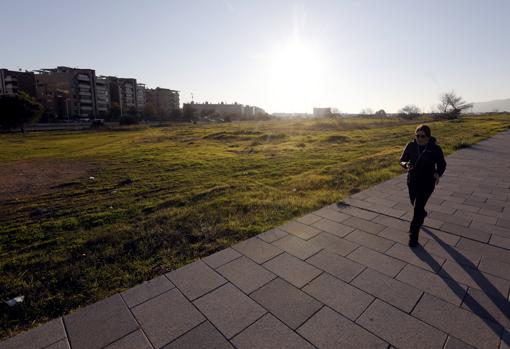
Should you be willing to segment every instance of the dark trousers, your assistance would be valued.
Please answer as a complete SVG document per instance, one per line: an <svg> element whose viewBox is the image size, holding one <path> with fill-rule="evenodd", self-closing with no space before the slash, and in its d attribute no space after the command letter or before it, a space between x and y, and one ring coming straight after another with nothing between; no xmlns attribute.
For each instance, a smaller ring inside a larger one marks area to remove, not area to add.
<svg viewBox="0 0 510 349"><path fill-rule="evenodd" d="M425 206L433 191L435 187L435 182L414 180L408 180L409 195L411 203L414 207L414 211L413 218L410 225L410 230L409 230L411 239L417 240L420 228L423 223L425 218L427 214L425 210Z"/></svg>

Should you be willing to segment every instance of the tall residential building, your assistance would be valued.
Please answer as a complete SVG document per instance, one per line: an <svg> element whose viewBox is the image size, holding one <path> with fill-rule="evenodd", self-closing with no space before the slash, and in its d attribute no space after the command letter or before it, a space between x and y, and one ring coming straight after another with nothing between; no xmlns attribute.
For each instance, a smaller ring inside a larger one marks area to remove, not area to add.
<svg viewBox="0 0 510 349"><path fill-rule="evenodd" d="M158 114L162 116L169 117L172 111L178 110L180 106L179 97L179 91L162 88L158 87L154 89L145 89L146 97L146 104L153 106Z"/></svg>
<svg viewBox="0 0 510 349"><path fill-rule="evenodd" d="M100 77L96 77L95 84L95 91L97 111L97 115L105 118L108 114L111 106L110 95L110 89L108 80Z"/></svg>
<svg viewBox="0 0 510 349"><path fill-rule="evenodd" d="M112 76L105 77L108 81L110 89L110 99L112 103L118 103L121 111L121 116L129 114L135 114L137 110L137 83L136 79L132 78L120 78Z"/></svg>
<svg viewBox="0 0 510 349"><path fill-rule="evenodd" d="M139 83L137 84L136 97L137 111L141 113L143 113L145 109L146 101L145 84Z"/></svg>
<svg viewBox="0 0 510 349"><path fill-rule="evenodd" d="M38 98L44 106L47 113L60 118L67 118L78 117L85 118L95 117L97 113L95 90L95 71L91 69L82 69L60 66L53 69L44 69L40 70L35 74Z"/></svg>
<svg viewBox="0 0 510 349"><path fill-rule="evenodd" d="M31 72L12 71L7 69L0 69L0 95L14 95L20 92L24 92L33 97L37 97L36 91L36 87L35 74Z"/></svg>

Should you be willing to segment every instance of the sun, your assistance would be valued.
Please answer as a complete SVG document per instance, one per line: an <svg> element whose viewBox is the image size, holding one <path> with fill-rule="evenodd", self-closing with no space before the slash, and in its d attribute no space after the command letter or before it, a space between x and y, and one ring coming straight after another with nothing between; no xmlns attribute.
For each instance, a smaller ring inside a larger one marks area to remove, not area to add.
<svg viewBox="0 0 510 349"><path fill-rule="evenodd" d="M322 63L318 51L309 45L294 41L282 46L277 49L271 57L270 70L270 90L278 104L290 111L304 111L302 110L296 110L313 104L317 94L321 87Z"/></svg>

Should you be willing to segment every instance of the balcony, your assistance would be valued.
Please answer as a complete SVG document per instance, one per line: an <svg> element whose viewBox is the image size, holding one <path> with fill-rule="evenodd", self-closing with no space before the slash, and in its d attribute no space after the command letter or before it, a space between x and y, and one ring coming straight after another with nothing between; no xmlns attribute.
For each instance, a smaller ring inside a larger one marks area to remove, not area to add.
<svg viewBox="0 0 510 349"><path fill-rule="evenodd" d="M80 108L81 111L92 111L92 106L87 106L81 105Z"/></svg>
<svg viewBox="0 0 510 349"><path fill-rule="evenodd" d="M78 74L77 77L78 80L81 81L90 81L90 80L89 76L88 76L84 74Z"/></svg>
<svg viewBox="0 0 510 349"><path fill-rule="evenodd" d="M77 93L81 96L92 96L92 93L90 92L84 91L80 91Z"/></svg>
<svg viewBox="0 0 510 349"><path fill-rule="evenodd" d="M89 84L87 84L79 83L78 86L80 89L85 89L89 90L91 89L91 85Z"/></svg>

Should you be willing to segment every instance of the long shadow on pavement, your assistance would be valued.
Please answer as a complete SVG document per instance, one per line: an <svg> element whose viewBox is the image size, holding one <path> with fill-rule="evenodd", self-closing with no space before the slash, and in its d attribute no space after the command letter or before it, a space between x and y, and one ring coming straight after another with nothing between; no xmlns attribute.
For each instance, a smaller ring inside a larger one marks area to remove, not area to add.
<svg viewBox="0 0 510 349"><path fill-rule="evenodd" d="M510 306L507 300L501 293L477 268L472 262L456 250L442 240L430 230L422 226L422 229L430 235L464 270L475 281L478 286L509 321L510 319ZM460 299L464 298L463 303L483 320L491 330L495 332L507 346L510 346L510 332L496 319L475 299L443 269L441 273L436 274L442 278L445 283ZM412 249L416 256L426 263L434 270L441 270L441 265L423 247L416 249Z"/></svg>

